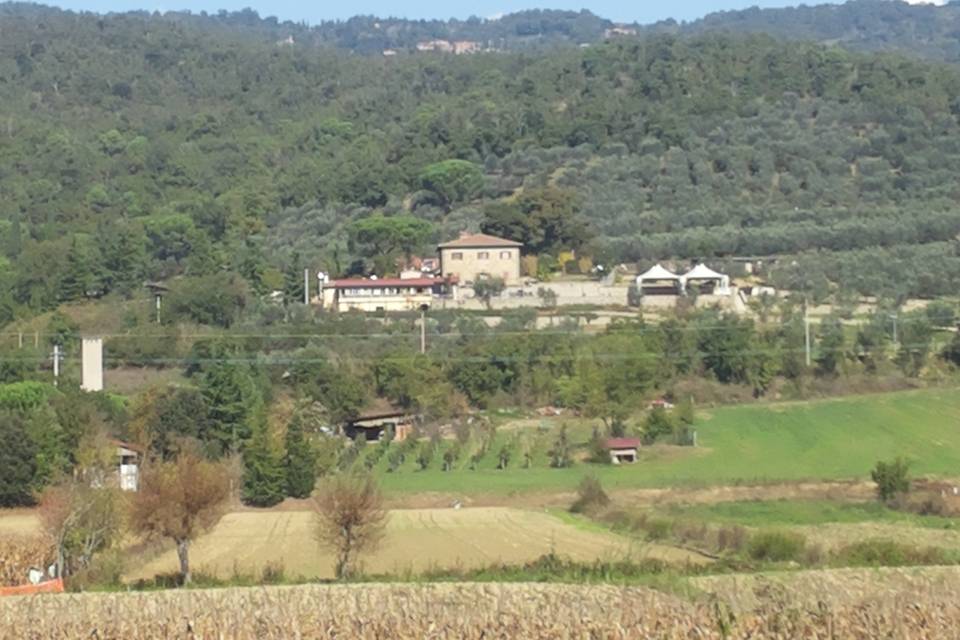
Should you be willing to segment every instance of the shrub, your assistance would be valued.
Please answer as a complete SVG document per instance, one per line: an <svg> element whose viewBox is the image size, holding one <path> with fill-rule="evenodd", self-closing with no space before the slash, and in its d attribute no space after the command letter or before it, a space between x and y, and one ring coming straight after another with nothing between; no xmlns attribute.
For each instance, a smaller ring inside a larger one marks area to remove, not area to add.
<svg viewBox="0 0 960 640"><path fill-rule="evenodd" d="M757 533L751 537L747 545L747 553L753 560L778 562L791 561L798 561L802 558L806 545L806 538L799 534L790 532L770 531Z"/></svg>
<svg viewBox="0 0 960 640"><path fill-rule="evenodd" d="M898 494L907 493L910 487L908 475L908 464L903 458L899 457L890 462L878 461L871 473L871 478L877 485L878 498L885 502L890 501Z"/></svg>
<svg viewBox="0 0 960 640"><path fill-rule="evenodd" d="M738 552L743 550L749 539L749 533L745 528L739 525L734 525L730 527L721 527L717 532L717 549L720 551L727 551Z"/></svg>
<svg viewBox="0 0 960 640"><path fill-rule="evenodd" d="M642 525L646 533L647 538L652 541L665 539L670 536L673 528L673 523L671 520L662 518L647 518Z"/></svg>
<svg viewBox="0 0 960 640"><path fill-rule="evenodd" d="M924 548L914 547L889 540L878 539L858 542L847 545L835 551L832 555L833 563L840 566L862 566L889 567L919 565L942 565L951 563L951 559L945 551L938 548L928 547Z"/></svg>
<svg viewBox="0 0 960 640"><path fill-rule="evenodd" d="M578 496L575 502L570 506L570 511L574 513L585 513L595 509L605 507L610 503L610 499L603 489L599 480L594 475L587 475L581 481L578 488Z"/></svg>

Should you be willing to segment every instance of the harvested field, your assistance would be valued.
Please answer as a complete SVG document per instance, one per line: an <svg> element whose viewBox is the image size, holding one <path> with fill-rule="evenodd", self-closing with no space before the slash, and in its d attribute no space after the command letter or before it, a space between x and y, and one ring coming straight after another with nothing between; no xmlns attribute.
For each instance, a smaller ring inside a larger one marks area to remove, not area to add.
<svg viewBox="0 0 960 640"><path fill-rule="evenodd" d="M15 510L0 510L0 536L9 535L33 535L38 533L41 527L40 520L36 512L24 509L19 509Z"/></svg>
<svg viewBox="0 0 960 640"><path fill-rule="evenodd" d="M634 559L650 557L677 562L704 562L697 554L667 546L644 544L604 531L579 527L543 512L490 507L486 508L394 510L390 512L386 537L378 551L364 559L364 570L374 574L420 572L435 568L474 568L499 563L524 563L552 551L579 561ZM227 514L212 531L195 542L191 550L192 565L197 570L227 578L235 572L258 573L269 563L283 566L287 575L311 578L332 578L333 556L315 542L313 513L306 511L245 511ZM174 572L177 567L175 553L170 550L128 575L130 579L148 578L160 573Z"/></svg>
<svg viewBox="0 0 960 640"><path fill-rule="evenodd" d="M958 585L956 574L945 583L911 583L906 587L909 597L898 598L896 588L883 597L805 608L775 599L759 602L756 609L734 610L721 599L690 603L680 598L641 587L583 586L524 584L340 585L114 594L91 594L0 599L0 638L28 639L92 637L102 640L201 638L216 637L240 640L290 638L418 639L423 638L602 638L614 640L642 638L684 639L755 638L844 638L864 640L878 637L917 640L955 637L960 624L960 607L952 597Z"/></svg>
<svg viewBox="0 0 960 640"><path fill-rule="evenodd" d="M888 540L916 547L934 547L955 550L960 550L960 531L953 529L939 529L913 526L906 524L863 522L864 523L829 523L812 526L795 527L795 530L805 535L808 541L829 550L872 539Z"/></svg>

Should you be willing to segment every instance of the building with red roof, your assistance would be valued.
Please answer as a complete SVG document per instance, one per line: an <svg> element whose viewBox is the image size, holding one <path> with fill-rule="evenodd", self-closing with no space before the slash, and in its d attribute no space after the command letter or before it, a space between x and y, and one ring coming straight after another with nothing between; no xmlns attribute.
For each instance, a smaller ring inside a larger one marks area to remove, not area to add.
<svg viewBox="0 0 960 640"><path fill-rule="evenodd" d="M611 438L606 441L606 448L610 454L612 464L631 463L636 462L638 457L638 450L641 444L640 439L622 437L620 438Z"/></svg>
<svg viewBox="0 0 960 640"><path fill-rule="evenodd" d="M458 281L456 277L373 278L349 278L321 282L320 298L325 309L336 311L345 311L356 310L369 312L425 310L432 307L438 299L456 297Z"/></svg>

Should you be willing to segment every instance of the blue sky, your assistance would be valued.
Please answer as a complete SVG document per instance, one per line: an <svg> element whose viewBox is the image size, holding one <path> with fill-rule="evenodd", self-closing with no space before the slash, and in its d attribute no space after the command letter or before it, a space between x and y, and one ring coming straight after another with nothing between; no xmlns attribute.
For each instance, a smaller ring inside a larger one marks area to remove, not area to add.
<svg viewBox="0 0 960 640"><path fill-rule="evenodd" d="M620 21L637 21L644 23L672 17L679 20L695 19L713 11L745 8L750 6L773 7L789 6L797 2L770 0L674 0L670 2L615 0L475 0L471 2L456 3L438 0L354 0L350 2L313 2L301 0L207 0L191 2L187 0L47 0L47 3L69 9L103 12L141 9L161 11L187 9L197 12L202 11L215 12L220 9L237 10L248 6L258 11L261 16L275 16L281 19L315 23L325 19L341 19L360 14L368 14L414 18L464 18L474 14L485 17L532 8L580 9L586 8L601 16ZM817 4L825 0L811 0L809 4Z"/></svg>

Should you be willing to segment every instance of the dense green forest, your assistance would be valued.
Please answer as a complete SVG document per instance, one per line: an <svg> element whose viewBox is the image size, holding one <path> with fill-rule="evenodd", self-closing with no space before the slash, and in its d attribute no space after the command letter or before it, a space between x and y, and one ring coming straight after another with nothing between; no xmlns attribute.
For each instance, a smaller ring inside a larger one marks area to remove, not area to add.
<svg viewBox="0 0 960 640"><path fill-rule="evenodd" d="M144 281L182 276L197 285L184 304L199 310L207 290L238 299L284 287L284 276L308 266L340 274L391 268L382 254L422 251L466 228L525 234L551 216L550 233L527 248L544 255L575 246L603 262L789 253L816 272L781 269L770 277L799 289L828 281L866 294L939 295L960 285L960 259L953 240L960 228L955 176L960 168L960 68L884 54L859 54L813 44L787 44L765 36L657 36L543 53L363 57L325 47L275 42L275 22L249 14L204 18L139 13L101 16L16 4L0 6L0 232L5 261L0 272L0 321L53 308L63 301L136 291ZM362 232L382 216L418 232L405 246L366 241ZM227 324L198 310L197 319Z"/></svg>
<svg viewBox="0 0 960 640"><path fill-rule="evenodd" d="M739 11L716 12L696 21L681 24L668 20L645 28L644 33L702 34L712 32L763 33L784 39L824 42L859 51L898 51L935 60L960 62L960 4L952 2L941 5L884 0L852 0L841 4L822 4L770 9L751 8Z"/></svg>

